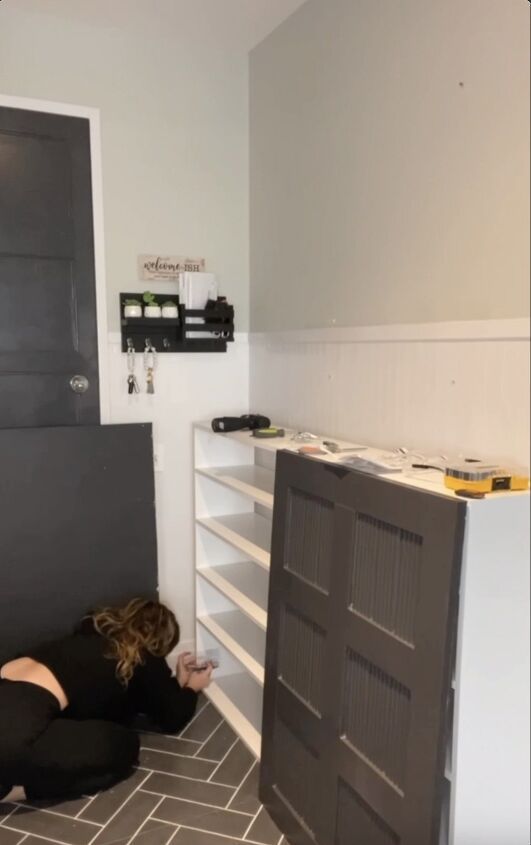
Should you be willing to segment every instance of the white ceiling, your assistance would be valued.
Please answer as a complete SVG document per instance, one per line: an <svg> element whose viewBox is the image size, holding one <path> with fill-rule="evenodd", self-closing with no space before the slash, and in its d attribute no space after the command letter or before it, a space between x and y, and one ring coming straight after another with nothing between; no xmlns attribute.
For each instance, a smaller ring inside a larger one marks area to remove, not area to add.
<svg viewBox="0 0 531 845"><path fill-rule="evenodd" d="M198 50L214 44L223 49L250 50L302 5L306 0L4 0L3 7L14 12L66 18L77 24L92 26L96 28L118 28L124 30L141 30L147 40L152 32L155 38L163 26L166 35L173 31L177 49L180 39L197 40Z"/></svg>

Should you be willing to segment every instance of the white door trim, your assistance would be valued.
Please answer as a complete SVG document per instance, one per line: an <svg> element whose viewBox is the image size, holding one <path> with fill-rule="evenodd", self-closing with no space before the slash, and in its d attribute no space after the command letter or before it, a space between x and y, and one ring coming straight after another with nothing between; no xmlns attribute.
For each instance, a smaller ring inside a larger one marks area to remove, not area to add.
<svg viewBox="0 0 531 845"><path fill-rule="evenodd" d="M104 241L103 196L101 149L100 109L27 98L4 95L0 93L0 107L13 108L88 119L90 128L91 164L95 267L98 346L99 364L99 384L101 424L110 423L110 406L107 339L107 310Z"/></svg>

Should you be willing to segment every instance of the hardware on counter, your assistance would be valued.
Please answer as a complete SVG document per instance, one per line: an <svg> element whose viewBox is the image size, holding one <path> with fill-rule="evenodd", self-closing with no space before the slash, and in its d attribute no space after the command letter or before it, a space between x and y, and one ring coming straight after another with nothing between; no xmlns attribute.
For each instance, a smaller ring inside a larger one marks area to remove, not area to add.
<svg viewBox="0 0 531 845"><path fill-rule="evenodd" d="M473 490L460 489L455 491L456 496L461 498L472 499L484 499L487 494Z"/></svg>
<svg viewBox="0 0 531 845"><path fill-rule="evenodd" d="M298 454L310 456L319 455L325 455L328 453L323 449L319 447L321 446L315 445L306 445L302 446L297 450Z"/></svg>
<svg viewBox="0 0 531 845"><path fill-rule="evenodd" d="M472 463L466 462L465 463L446 466L444 482L446 487L463 495L463 491L468 491L480 493L490 493L498 491L523 491L529 489L529 477L519 471L512 471L497 465L476 462Z"/></svg>
<svg viewBox="0 0 531 845"><path fill-rule="evenodd" d="M369 447L363 446L356 446L347 448L343 448L339 446L340 445L333 441L324 440L323 445L326 449L326 450L332 454L345 454L357 452L362 451L367 449Z"/></svg>
<svg viewBox="0 0 531 845"><path fill-rule="evenodd" d="M292 436L291 441L305 443L318 441L318 436L310 432L297 432Z"/></svg>
<svg viewBox="0 0 531 845"><path fill-rule="evenodd" d="M445 471L444 468L435 464L419 463L413 463L411 466L412 469L429 470L433 470L443 472Z"/></svg>

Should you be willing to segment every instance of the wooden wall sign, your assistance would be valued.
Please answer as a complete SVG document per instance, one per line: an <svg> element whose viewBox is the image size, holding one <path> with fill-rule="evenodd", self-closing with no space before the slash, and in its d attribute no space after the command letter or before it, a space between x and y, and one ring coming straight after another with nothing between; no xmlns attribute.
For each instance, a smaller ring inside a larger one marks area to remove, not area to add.
<svg viewBox="0 0 531 845"><path fill-rule="evenodd" d="M205 269L205 259L202 258L198 259L175 256L140 255L138 259L138 264L139 280L143 281L160 280L164 280L168 281L177 280L180 272L203 272Z"/></svg>

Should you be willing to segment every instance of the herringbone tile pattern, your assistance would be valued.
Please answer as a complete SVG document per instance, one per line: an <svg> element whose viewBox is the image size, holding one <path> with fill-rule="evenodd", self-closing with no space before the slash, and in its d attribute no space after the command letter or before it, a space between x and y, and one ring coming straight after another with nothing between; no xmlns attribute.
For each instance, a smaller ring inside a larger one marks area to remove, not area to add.
<svg viewBox="0 0 531 845"><path fill-rule="evenodd" d="M258 800L258 764L213 707L203 700L195 718L179 737L168 737L150 733L143 734L140 766L130 779L111 790L91 798L51 805L28 805L0 804L0 845L145 845L287 845Z"/></svg>

